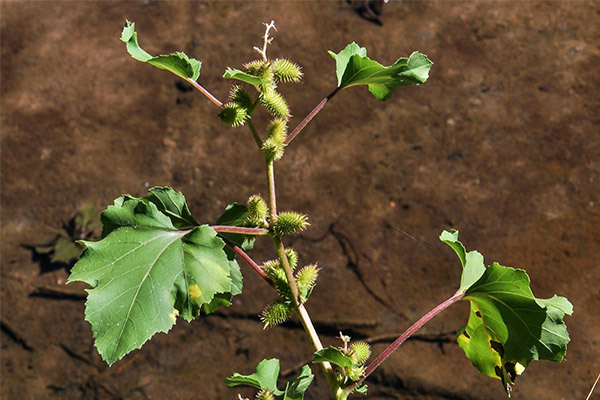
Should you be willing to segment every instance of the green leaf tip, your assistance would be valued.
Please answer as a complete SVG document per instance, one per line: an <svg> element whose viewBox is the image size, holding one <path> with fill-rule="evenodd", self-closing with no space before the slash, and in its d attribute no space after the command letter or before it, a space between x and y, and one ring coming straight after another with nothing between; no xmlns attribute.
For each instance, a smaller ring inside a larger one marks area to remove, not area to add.
<svg viewBox="0 0 600 400"><path fill-rule="evenodd" d="M140 347L157 332L168 332L175 323L177 314L189 322L199 315L202 305L211 304L218 296L231 296L241 290L241 276L236 262L229 259L224 249L225 244L208 225L198 225L191 216L182 194L166 187L157 187L149 190L147 197L139 198L128 195L121 196L103 212L101 217L104 225L104 238L98 242L83 242L87 248L79 261L72 269L68 282L81 281L93 286L88 292L85 315L92 328L98 352L109 365L115 362L131 351Z"/></svg>
<svg viewBox="0 0 600 400"><path fill-rule="evenodd" d="M458 256L463 266L463 272L458 293L464 293L463 299L470 302L470 313L467 325L458 330L457 342L474 366L483 374L501 381L508 394L516 379L533 360L561 361L564 357L570 339L563 319L565 315L571 315L573 311L572 305L566 298L556 295L549 299L539 299L534 296L530 288L530 281L526 271L503 266L495 262L486 268L481 254L475 251L466 252L465 247L458 240L458 231L443 231L439 239L450 246Z"/></svg>
<svg viewBox="0 0 600 400"><path fill-rule="evenodd" d="M464 246L458 239L458 230L451 230L450 232L444 231L440 235L439 239L452 248L460 259L463 270L459 291L463 292L480 278L485 271L485 266L483 257L478 251L471 251L467 252Z"/></svg>
<svg viewBox="0 0 600 400"><path fill-rule="evenodd" d="M359 85L367 85L372 95L379 100L384 101L390 98L395 90L404 86L424 84L428 78L432 63L424 54L415 51L407 58L399 58L393 65L385 66L367 57L367 50L353 42L337 54L331 51L328 53L336 60L336 73L338 81L338 87L343 88Z"/></svg>
<svg viewBox="0 0 600 400"><path fill-rule="evenodd" d="M126 43L126 47L129 54L135 59L142 62L146 62L160 69L167 70L184 79L196 81L199 77L201 66L201 62L193 58L189 58L184 52L177 52L167 55L152 56L140 47L138 43L137 33L135 30L135 23L126 20L121 35L120 40Z"/></svg>

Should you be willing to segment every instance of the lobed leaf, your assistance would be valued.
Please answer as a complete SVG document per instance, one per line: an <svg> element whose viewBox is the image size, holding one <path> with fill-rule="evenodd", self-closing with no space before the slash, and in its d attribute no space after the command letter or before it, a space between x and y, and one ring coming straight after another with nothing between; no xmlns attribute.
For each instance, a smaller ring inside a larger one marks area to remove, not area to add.
<svg viewBox="0 0 600 400"><path fill-rule="evenodd" d="M495 262L487 268L483 266L483 257L477 252L466 252L463 245L458 241L458 231L442 232L440 239L451 246L459 256L463 265L463 274L459 291L464 293L463 300L470 301L470 315L466 326L458 330L457 341L467 357L478 370L488 376L501 380L506 391L510 393L511 386L532 360L561 361L564 357L570 339L563 318L573 312L572 304L565 298L556 295L549 299L536 299L530 288L530 281L525 271L503 266Z"/></svg>
<svg viewBox="0 0 600 400"><path fill-rule="evenodd" d="M338 87L343 88L359 85L368 85L369 91L379 100L384 101L390 98L394 91L400 87L412 85L419 85L425 83L428 78L429 71L433 63L422 53L414 52L407 58L400 58L390 66L385 66L367 57L366 49L353 42L337 54L331 51L328 52L336 61L336 73L338 80Z"/></svg>
<svg viewBox="0 0 600 400"><path fill-rule="evenodd" d="M230 294L237 289L238 281L236 268L228 258L224 250L224 243L210 226L196 226L183 231L177 226L193 222L182 194L168 188L152 188L146 198L137 198L127 195L119 197L102 215L105 226L104 238L98 242L82 242L87 248L79 262L73 268L68 282L83 281L91 286L86 303L86 319L92 326L96 346L103 359L110 365L131 351L140 347L157 332L169 332L179 314L188 322L199 315L202 305L212 302L217 294Z"/></svg>
<svg viewBox="0 0 600 400"><path fill-rule="evenodd" d="M135 59L142 62L146 62L160 69L167 70L184 79L197 80L200 74L201 62L195 59L188 57L184 52L175 52L169 55L165 55L153 56L148 53L139 46L137 36L137 32L135 32L135 23L127 21L122 31L120 40L126 43L127 52Z"/></svg>

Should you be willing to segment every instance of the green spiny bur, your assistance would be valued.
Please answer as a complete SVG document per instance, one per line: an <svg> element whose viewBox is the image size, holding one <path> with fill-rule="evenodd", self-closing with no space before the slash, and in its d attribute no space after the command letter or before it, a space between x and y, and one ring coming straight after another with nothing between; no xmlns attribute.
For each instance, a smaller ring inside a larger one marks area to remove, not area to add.
<svg viewBox="0 0 600 400"><path fill-rule="evenodd" d="M284 144L273 138L267 138L263 143L261 147L261 151L264 157L267 162L277 161L283 156L285 149Z"/></svg>
<svg viewBox="0 0 600 400"><path fill-rule="evenodd" d="M296 64L286 59L282 59L278 58L272 62L272 69L276 78L283 82L292 82L296 83L300 82L303 75L300 67Z"/></svg>
<svg viewBox="0 0 600 400"><path fill-rule="evenodd" d="M217 117L224 123L230 126L240 126L244 124L247 117L248 117L247 110L239 104L235 103L226 103L222 108Z"/></svg>
<svg viewBox="0 0 600 400"><path fill-rule="evenodd" d="M307 220L308 219L306 215L296 212L286 212L279 214L277 218L273 224L273 229L276 235L280 236L286 236L295 234L300 232L307 228L310 225Z"/></svg>
<svg viewBox="0 0 600 400"><path fill-rule="evenodd" d="M243 65L244 72L257 76L259 76L261 71L267 63L266 61L257 59L246 63L244 64Z"/></svg>
<svg viewBox="0 0 600 400"><path fill-rule="evenodd" d="M354 343L350 347L352 360L357 364L363 364L367 361L371 354L370 345L363 341L359 341Z"/></svg>
<svg viewBox="0 0 600 400"><path fill-rule="evenodd" d="M364 372L365 368L361 366L362 367L349 367L345 368L345 374L350 381L355 381L359 380L362 376Z"/></svg>
<svg viewBox="0 0 600 400"><path fill-rule="evenodd" d="M312 264L302 268L296 275L296 280L298 288L301 303L305 303L316 283L316 280L318 276L319 269L316 264Z"/></svg>
<svg viewBox="0 0 600 400"><path fill-rule="evenodd" d="M229 97L229 101L239 105L247 110L251 109L253 105L253 102L250 96L245 89L238 85L233 85L231 89Z"/></svg>
<svg viewBox="0 0 600 400"><path fill-rule="evenodd" d="M287 120L291 117L287 103L283 97L283 96L273 89L269 89L262 92L260 96L260 102L271 114L280 119Z"/></svg>
<svg viewBox="0 0 600 400"><path fill-rule="evenodd" d="M268 212L268 207L264 199L259 195L253 195L248 199L247 206L248 212L248 216L245 221L246 225L255 226L264 226L266 217Z"/></svg>
<svg viewBox="0 0 600 400"><path fill-rule="evenodd" d="M283 302L277 299L276 301L266 306L261 315L260 318L263 323L263 328L266 329L270 327L278 325L290 319L291 313L290 305Z"/></svg>
<svg viewBox="0 0 600 400"><path fill-rule="evenodd" d="M298 261L298 253L294 250L291 248L287 248L285 251L291 271L294 271L297 265Z"/></svg>
<svg viewBox="0 0 600 400"><path fill-rule="evenodd" d="M287 134L287 123L285 120L277 118L272 121L267 128L267 137L272 138L275 142L279 142L283 144L286 138Z"/></svg>

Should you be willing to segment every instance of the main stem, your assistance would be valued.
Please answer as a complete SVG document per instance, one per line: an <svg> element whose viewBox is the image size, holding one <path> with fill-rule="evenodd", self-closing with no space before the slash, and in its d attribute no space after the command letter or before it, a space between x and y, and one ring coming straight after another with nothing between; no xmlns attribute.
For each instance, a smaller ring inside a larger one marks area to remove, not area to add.
<svg viewBox="0 0 600 400"><path fill-rule="evenodd" d="M304 328L309 337L315 351L323 350L323 346L307 311L304 306L299 300L297 284L294 277L286 254L285 249L280 237L273 235L273 241L275 246L281 263L284 269L292 295L297 313ZM267 161L267 174L269 193L269 202L270 218L271 224L275 221L277 214L274 169L274 161ZM322 362L321 366L332 391L336 396L340 389L335 377L332 365L328 362Z"/></svg>
<svg viewBox="0 0 600 400"><path fill-rule="evenodd" d="M348 395L353 389L362 384L363 381L378 367L401 345L411 336L431 319L450 306L460 300L465 296L465 292L457 292L450 298L441 303L426 314L416 322L403 333L389 346L367 367L362 378L343 390Z"/></svg>

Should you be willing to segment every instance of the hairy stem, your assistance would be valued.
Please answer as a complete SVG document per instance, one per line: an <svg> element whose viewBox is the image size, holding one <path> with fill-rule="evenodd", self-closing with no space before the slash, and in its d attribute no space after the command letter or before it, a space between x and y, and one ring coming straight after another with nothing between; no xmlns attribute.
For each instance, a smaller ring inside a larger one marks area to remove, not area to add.
<svg viewBox="0 0 600 400"><path fill-rule="evenodd" d="M464 292L458 292L450 298L441 303L426 314L416 322L403 333L389 346L367 367L363 376L360 380L355 382L343 390L347 395L355 388L362 384L363 381L378 367L401 345L413 334L430 320L444 310L464 297Z"/></svg>
<svg viewBox="0 0 600 400"><path fill-rule="evenodd" d="M223 103L220 101L213 95L207 90L197 82L190 78L187 79L187 81L198 90L203 94L212 102L219 107L223 107Z"/></svg>
<svg viewBox="0 0 600 400"><path fill-rule="evenodd" d="M328 101L336 95L340 89L339 87L333 91L318 104L290 134L289 134L284 142L287 146L300 132L317 114L324 107Z"/></svg>

